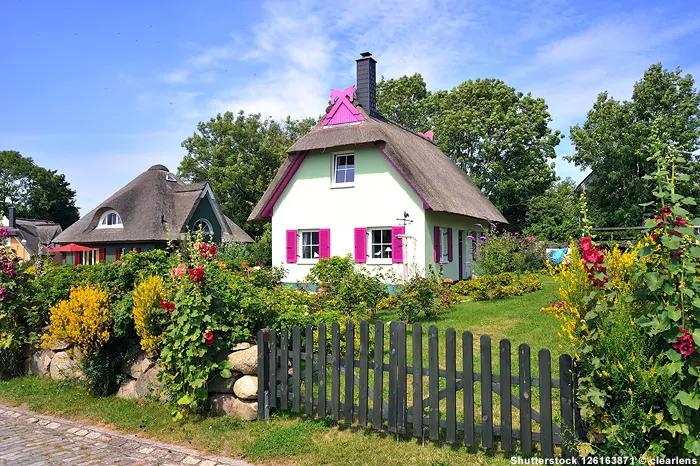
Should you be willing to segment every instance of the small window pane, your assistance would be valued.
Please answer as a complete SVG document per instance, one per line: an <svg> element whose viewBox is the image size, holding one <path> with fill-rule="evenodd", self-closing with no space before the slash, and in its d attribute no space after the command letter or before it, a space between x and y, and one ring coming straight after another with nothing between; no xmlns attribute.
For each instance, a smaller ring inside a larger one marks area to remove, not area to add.
<svg viewBox="0 0 700 466"><path fill-rule="evenodd" d="M336 173L335 178L335 183L344 183L345 181L345 172L340 170L339 169Z"/></svg>
<svg viewBox="0 0 700 466"><path fill-rule="evenodd" d="M345 182L351 183L354 182L354 168L348 168L346 171L346 178Z"/></svg>
<svg viewBox="0 0 700 466"><path fill-rule="evenodd" d="M382 230L374 229L376 230L372 230L372 243L380 243L381 241L381 236Z"/></svg>
<svg viewBox="0 0 700 466"><path fill-rule="evenodd" d="M383 229L385 230L381 230L382 234L382 242L385 243L391 244L391 230L387 229Z"/></svg>
<svg viewBox="0 0 700 466"><path fill-rule="evenodd" d="M312 251L312 258L316 259L319 258L319 246L317 245L311 247Z"/></svg>

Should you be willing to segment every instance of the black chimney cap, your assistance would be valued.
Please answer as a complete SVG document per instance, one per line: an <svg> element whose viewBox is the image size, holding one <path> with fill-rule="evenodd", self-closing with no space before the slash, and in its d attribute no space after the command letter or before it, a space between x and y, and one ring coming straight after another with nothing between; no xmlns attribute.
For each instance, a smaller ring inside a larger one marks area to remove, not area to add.
<svg viewBox="0 0 700 466"><path fill-rule="evenodd" d="M367 58L365 57L370 57L372 55L371 52L365 52L361 53L361 56Z"/></svg>

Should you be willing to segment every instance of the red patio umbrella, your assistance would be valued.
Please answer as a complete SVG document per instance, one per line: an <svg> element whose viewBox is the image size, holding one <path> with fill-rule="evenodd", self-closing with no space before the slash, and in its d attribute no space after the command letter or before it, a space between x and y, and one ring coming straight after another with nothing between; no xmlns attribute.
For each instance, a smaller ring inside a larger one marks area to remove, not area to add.
<svg viewBox="0 0 700 466"><path fill-rule="evenodd" d="M92 248L75 244L76 243L71 243L66 245L50 249L50 252L82 252L93 251L97 248Z"/></svg>

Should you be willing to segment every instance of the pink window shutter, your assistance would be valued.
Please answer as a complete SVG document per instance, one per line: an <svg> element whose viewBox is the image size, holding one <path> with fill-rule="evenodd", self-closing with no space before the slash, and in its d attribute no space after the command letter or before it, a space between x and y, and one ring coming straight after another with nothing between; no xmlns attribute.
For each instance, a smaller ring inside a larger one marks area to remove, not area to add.
<svg viewBox="0 0 700 466"><path fill-rule="evenodd" d="M403 255L403 242L402 238L397 238L397 235L404 235L405 231L405 226L392 226L392 263L400 263L404 262Z"/></svg>
<svg viewBox="0 0 700 466"><path fill-rule="evenodd" d="M448 257L448 262L452 262L453 260L453 239L452 228L448 228L447 230L447 234L448 238L447 237Z"/></svg>
<svg viewBox="0 0 700 466"><path fill-rule="evenodd" d="M286 263L297 263L297 230L286 230Z"/></svg>
<svg viewBox="0 0 700 466"><path fill-rule="evenodd" d="M330 229L319 229L319 258L330 258Z"/></svg>
<svg viewBox="0 0 700 466"><path fill-rule="evenodd" d="M434 262L440 262L441 256L440 258L441 252L440 231L440 227L435 225L434 230Z"/></svg>
<svg viewBox="0 0 700 466"><path fill-rule="evenodd" d="M366 263L366 247L367 243L366 232L366 228L354 228L354 258L356 263Z"/></svg>

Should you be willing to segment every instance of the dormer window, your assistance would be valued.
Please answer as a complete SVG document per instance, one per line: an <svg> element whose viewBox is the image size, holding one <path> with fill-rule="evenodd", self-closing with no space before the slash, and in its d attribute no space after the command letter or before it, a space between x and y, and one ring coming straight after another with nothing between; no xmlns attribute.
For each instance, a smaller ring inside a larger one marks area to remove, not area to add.
<svg viewBox="0 0 700 466"><path fill-rule="evenodd" d="M174 182L177 181L176 177L172 173L168 173L167 175L166 173L166 181Z"/></svg>
<svg viewBox="0 0 700 466"><path fill-rule="evenodd" d="M197 232L201 229L202 231L205 235L209 235L213 234L213 227L211 223L207 219L201 218L194 223L194 231Z"/></svg>
<svg viewBox="0 0 700 466"><path fill-rule="evenodd" d="M115 210L111 210L104 213L101 218L97 228L123 228L122 220L119 214Z"/></svg>

